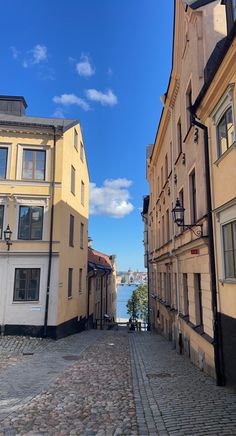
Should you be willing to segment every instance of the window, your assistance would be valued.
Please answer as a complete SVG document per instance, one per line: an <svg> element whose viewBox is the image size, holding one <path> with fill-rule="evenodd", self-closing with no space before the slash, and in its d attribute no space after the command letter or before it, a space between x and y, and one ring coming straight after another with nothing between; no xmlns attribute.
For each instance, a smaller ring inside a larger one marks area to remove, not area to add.
<svg viewBox="0 0 236 436"><path fill-rule="evenodd" d="M201 274L197 273L195 274L194 275L194 282L195 302L195 309L196 325L203 325L203 318L202 299L201 280Z"/></svg>
<svg viewBox="0 0 236 436"><path fill-rule="evenodd" d="M22 178L27 180L45 180L45 170L46 152L41 150L37 150L23 149L23 161L22 174Z"/></svg>
<svg viewBox="0 0 236 436"><path fill-rule="evenodd" d="M234 141L234 128L232 110L232 106L225 111L225 112L221 118L217 126L217 133L218 153L220 157L233 143Z"/></svg>
<svg viewBox="0 0 236 436"><path fill-rule="evenodd" d="M29 268L15 268L15 275L14 292L13 301L39 301L39 295L40 273L40 269L36 268L33 269Z"/></svg>
<svg viewBox="0 0 236 436"><path fill-rule="evenodd" d="M84 190L85 186L83 181L81 181L81 203L84 207Z"/></svg>
<svg viewBox="0 0 236 436"><path fill-rule="evenodd" d="M157 180L158 182L158 197L160 194L160 180L159 175Z"/></svg>
<svg viewBox="0 0 236 436"><path fill-rule="evenodd" d="M184 315L187 316L189 315L189 305L188 288L188 282L187 275L185 272L183 275L183 307Z"/></svg>
<svg viewBox="0 0 236 436"><path fill-rule="evenodd" d="M225 0L224 3L226 7L227 23L227 30L229 34L231 30L236 19L236 0Z"/></svg>
<svg viewBox="0 0 236 436"><path fill-rule="evenodd" d="M168 176L168 156L166 153L165 160L165 179L167 182Z"/></svg>
<svg viewBox="0 0 236 436"><path fill-rule="evenodd" d="M191 125L191 116L189 108L192 106L192 91L191 82L190 84L187 91L186 96L186 111L187 131L188 131Z"/></svg>
<svg viewBox="0 0 236 436"><path fill-rule="evenodd" d="M43 218L43 207L38 207L20 206L19 215L19 222L18 239L29 240L42 240Z"/></svg>
<svg viewBox="0 0 236 436"><path fill-rule="evenodd" d="M7 164L8 148L0 147L0 177L1 179L5 179L6 178Z"/></svg>
<svg viewBox="0 0 236 436"><path fill-rule="evenodd" d="M164 218L164 214L162 217L162 245L164 245L165 241L165 227Z"/></svg>
<svg viewBox="0 0 236 436"><path fill-rule="evenodd" d="M192 223L196 223L197 219L197 213L196 194L196 184L195 173L195 169L190 175L190 196L191 214L191 221Z"/></svg>
<svg viewBox="0 0 236 436"><path fill-rule="evenodd" d="M72 165L71 168L71 193L75 195L75 171L76 171L74 167Z"/></svg>
<svg viewBox="0 0 236 436"><path fill-rule="evenodd" d="M161 167L161 187L162 189L164 184L163 173L163 167Z"/></svg>
<svg viewBox="0 0 236 436"><path fill-rule="evenodd" d="M178 152L178 156L182 151L182 134L181 119L179 119L177 126L177 136Z"/></svg>
<svg viewBox="0 0 236 436"><path fill-rule="evenodd" d="M70 219L69 234L69 246L72 247L74 246L74 216L72 215L70 215Z"/></svg>
<svg viewBox="0 0 236 436"><path fill-rule="evenodd" d="M2 205L0 205L0 239L2 239L3 235L3 227L4 211L4 206Z"/></svg>
<svg viewBox="0 0 236 436"><path fill-rule="evenodd" d="M82 142L80 142L80 158L83 163L84 160L84 146Z"/></svg>
<svg viewBox="0 0 236 436"><path fill-rule="evenodd" d="M82 281L83 271L80 267L79 272L79 293L82 293Z"/></svg>
<svg viewBox="0 0 236 436"><path fill-rule="evenodd" d="M84 225L82 222L80 225L80 248L83 249L83 245L84 233Z"/></svg>
<svg viewBox="0 0 236 436"><path fill-rule="evenodd" d="M73 269L71 268L69 268L68 273L68 299L71 298L72 298L72 292L73 276Z"/></svg>
<svg viewBox="0 0 236 436"><path fill-rule="evenodd" d="M223 242L224 260L225 278L236 278L236 221L234 221L227 224L222 227L223 231Z"/></svg>
<svg viewBox="0 0 236 436"><path fill-rule="evenodd" d="M167 243L170 239L170 230L169 215L169 209L167 209L166 212L166 231Z"/></svg>
<svg viewBox="0 0 236 436"><path fill-rule="evenodd" d="M74 146L77 151L78 149L78 134L76 129L74 129Z"/></svg>

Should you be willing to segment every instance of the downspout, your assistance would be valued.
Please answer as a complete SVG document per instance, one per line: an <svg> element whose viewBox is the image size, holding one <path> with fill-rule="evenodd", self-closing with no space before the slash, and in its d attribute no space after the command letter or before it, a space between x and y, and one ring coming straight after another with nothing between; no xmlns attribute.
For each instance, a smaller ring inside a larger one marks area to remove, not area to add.
<svg viewBox="0 0 236 436"><path fill-rule="evenodd" d="M175 148L174 145L175 131L175 127L174 112L172 107L170 107L171 115L171 126L172 148L172 160L171 164L172 166L172 200L173 206L174 206L176 199L175 189L174 176L174 152ZM179 321L180 303L179 281L179 265L178 256L171 253L175 260L176 268L177 279L176 286L176 294L177 302L176 300L177 308L177 318L178 332L180 335L181 331L181 326ZM173 224L172 239L172 251L175 250L175 224ZM173 276L173 271L172 273L172 278ZM174 285L173 280L172 282L173 284ZM172 288L173 290L174 286L173 286Z"/></svg>
<svg viewBox="0 0 236 436"><path fill-rule="evenodd" d="M218 386L224 386L225 382L223 362L222 347L221 331L220 326L220 319L217 306L217 293L216 274L215 259L214 240L213 231L212 208L210 176L209 148L208 137L208 130L207 126L196 120L196 116L192 108L190 108L191 118L191 123L204 131L204 145L205 163L206 185L207 207L208 232L209 244L210 265L211 277L212 300L213 322L214 356L215 358L216 382Z"/></svg>
<svg viewBox="0 0 236 436"><path fill-rule="evenodd" d="M147 292L148 298L147 323L147 331L149 331L151 330L150 321L150 282L149 278L150 274L149 261L149 249L148 240L149 242L148 233L148 217L145 216L144 213L141 213L142 218L144 223L145 224L147 229L146 232L146 243L147 249L145 253L146 257L147 265Z"/></svg>
<svg viewBox="0 0 236 436"><path fill-rule="evenodd" d="M103 311L103 278L106 274L106 270L101 276L101 298L100 313L100 328L102 331L103 327L102 323L103 321L103 315L102 317Z"/></svg>
<svg viewBox="0 0 236 436"><path fill-rule="evenodd" d="M53 238L54 216L54 211L55 183L55 179L56 157L56 127L52 125L53 129L53 168L52 179L51 200L51 211L50 232L49 248L48 267L47 283L46 300L45 306L44 323L44 329L43 336L46 337L47 335L48 318L49 306L50 283L51 279L52 257L52 248Z"/></svg>

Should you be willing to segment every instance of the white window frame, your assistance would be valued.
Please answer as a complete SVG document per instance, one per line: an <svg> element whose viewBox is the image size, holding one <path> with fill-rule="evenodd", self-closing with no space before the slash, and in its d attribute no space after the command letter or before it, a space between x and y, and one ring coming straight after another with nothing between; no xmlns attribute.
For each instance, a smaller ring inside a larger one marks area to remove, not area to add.
<svg viewBox="0 0 236 436"><path fill-rule="evenodd" d="M8 149L7 156L6 176L4 179L0 179L1 183L5 181L6 180L10 179L10 170L11 166L12 150L12 144L10 143L0 142L0 148L6 148Z"/></svg>
<svg viewBox="0 0 236 436"><path fill-rule="evenodd" d="M226 278L225 270L224 253L224 245L223 230L223 226L228 224L236 220L236 203L230 207L225 208L220 211L216 213L217 221L220 226L220 243L221 263L221 274L220 274L222 278L219 280L223 283L236 283L236 278Z"/></svg>
<svg viewBox="0 0 236 436"><path fill-rule="evenodd" d="M17 164L16 179L24 181L26 183L41 183L50 182L50 151L50 147L45 145L39 146L41 145L33 144L18 144L17 149ZM47 152L45 154L45 178L44 180L30 179L25 179L22 177L23 159L23 150L43 151Z"/></svg>
<svg viewBox="0 0 236 436"><path fill-rule="evenodd" d="M234 99L234 94L233 96L234 90L234 84L230 84L225 92L215 107L213 111L210 115L212 119L214 127L214 136L213 140L215 143L215 153L216 159L212 159L216 162L215 163L227 154L228 150L232 148L235 143L236 139L236 129ZM232 114L234 129L234 134L233 143L224 153L220 154L219 151L218 136L217 131L218 125L221 119L224 114L231 106L232 110Z"/></svg>
<svg viewBox="0 0 236 436"><path fill-rule="evenodd" d="M43 241L48 241L48 229L49 221L48 223L49 217L49 212L48 214L49 208L49 198L47 197L43 197L37 198L22 196L16 196L14 197L15 203L14 226L12 230L13 232L12 236L13 240L21 242L36 243ZM18 239L19 223L19 218L20 206L36 207L40 207L40 206L44 208L43 213L43 220L42 239L40 240L26 240Z"/></svg>

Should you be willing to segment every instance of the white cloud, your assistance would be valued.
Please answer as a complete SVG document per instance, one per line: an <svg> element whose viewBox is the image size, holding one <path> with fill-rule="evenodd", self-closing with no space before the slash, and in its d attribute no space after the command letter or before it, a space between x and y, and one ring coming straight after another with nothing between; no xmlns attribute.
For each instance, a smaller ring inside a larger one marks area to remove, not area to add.
<svg viewBox="0 0 236 436"><path fill-rule="evenodd" d="M38 44L36 45L35 45L31 51L33 60L33 63L38 64L41 62L46 61L47 59L47 47L43 45Z"/></svg>
<svg viewBox="0 0 236 436"><path fill-rule="evenodd" d="M61 108L60 107L56 108L53 114L53 117L58 118L63 118L65 117L64 112L65 111Z"/></svg>
<svg viewBox="0 0 236 436"><path fill-rule="evenodd" d="M102 93L102 92L95 89L89 89L85 91L88 99L94 101L99 102L104 106L113 106L117 104L118 100L115 94L109 89L106 93Z"/></svg>
<svg viewBox="0 0 236 436"><path fill-rule="evenodd" d="M54 96L53 99L54 103L59 104L66 106L72 105L76 105L82 108L83 110L88 111L90 108L89 104L83 99L79 97L74 94L63 94L60 96Z"/></svg>
<svg viewBox="0 0 236 436"><path fill-rule="evenodd" d="M11 48L10 46L10 51L11 49L13 59L18 59L19 55L20 55L20 51L15 48L17 47L12 46Z"/></svg>
<svg viewBox="0 0 236 436"><path fill-rule="evenodd" d="M95 70L92 66L88 56L82 54L81 57L81 61L76 64L76 69L79 75L85 77L89 77L95 74Z"/></svg>
<svg viewBox="0 0 236 436"><path fill-rule="evenodd" d="M120 178L116 179L106 179L101 187L99 187L94 183L90 183L90 215L106 215L115 218L123 218L124 216L129 214L133 211L134 207L130 200L130 194L128 188L132 185L132 181L128 180L124 178Z"/></svg>

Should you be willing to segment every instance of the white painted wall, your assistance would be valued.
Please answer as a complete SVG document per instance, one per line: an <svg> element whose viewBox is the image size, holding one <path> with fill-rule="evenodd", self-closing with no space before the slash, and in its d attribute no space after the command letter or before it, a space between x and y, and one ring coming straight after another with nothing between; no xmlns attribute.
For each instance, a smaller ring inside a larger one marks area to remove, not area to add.
<svg viewBox="0 0 236 436"><path fill-rule="evenodd" d="M0 325L10 324L31 325L44 325L44 316L46 296L48 265L48 254L40 254L36 255L32 254L22 255L22 253L19 255L9 252L9 254L0 255ZM40 281L39 302L13 302L15 268L41 268ZM48 325L56 325L57 315L57 299L58 283L59 257L55 256L52 261L51 280L49 306L49 312Z"/></svg>

